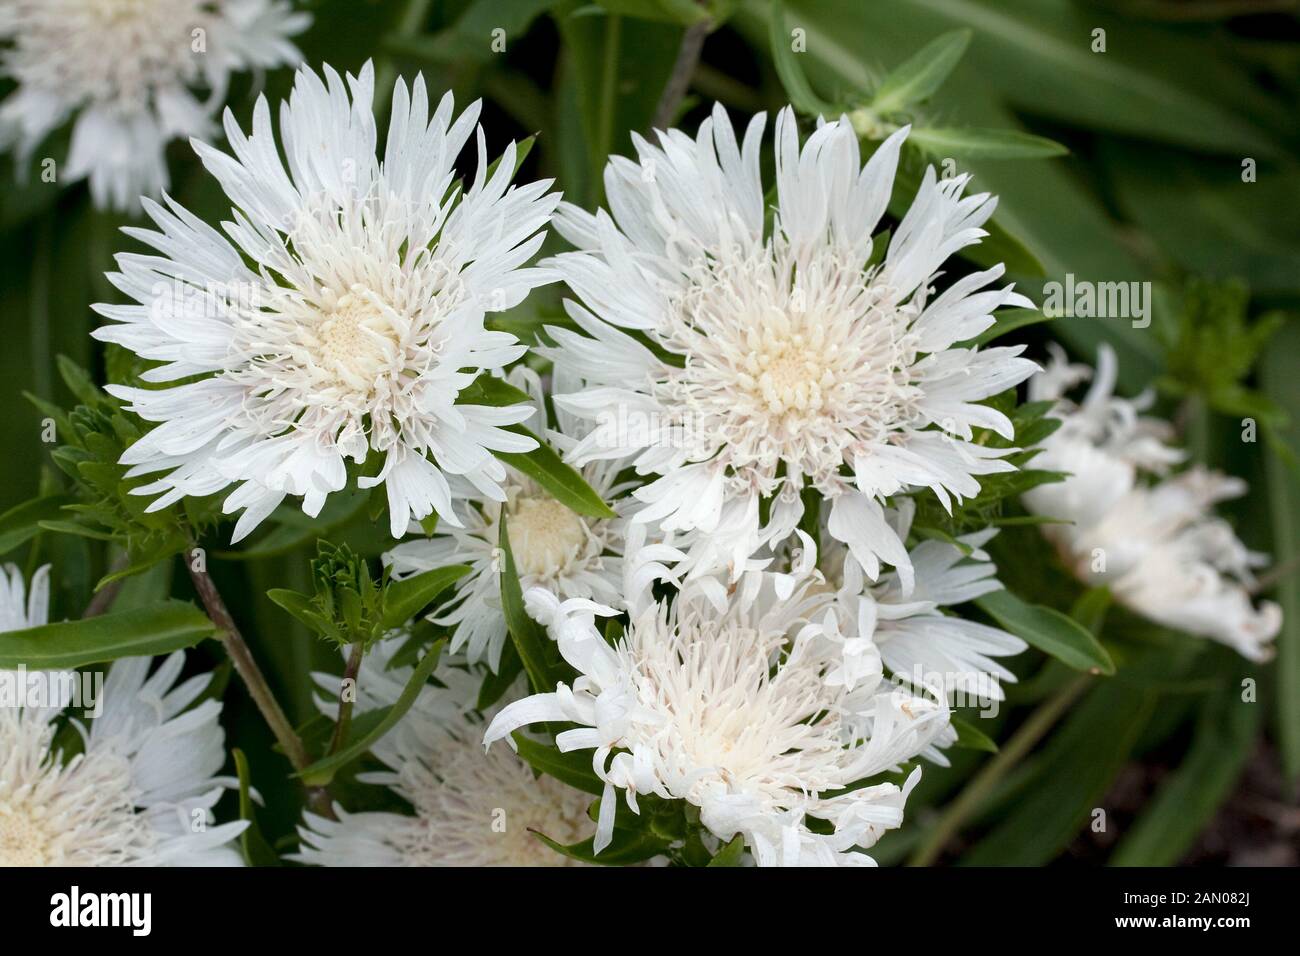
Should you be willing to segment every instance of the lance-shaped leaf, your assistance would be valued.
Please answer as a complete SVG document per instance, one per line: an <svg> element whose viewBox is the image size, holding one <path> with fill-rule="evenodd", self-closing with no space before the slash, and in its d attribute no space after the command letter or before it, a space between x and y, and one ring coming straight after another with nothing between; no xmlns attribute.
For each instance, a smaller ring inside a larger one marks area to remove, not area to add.
<svg viewBox="0 0 1300 956"><path fill-rule="evenodd" d="M1082 625L1056 610L1044 606L1028 604L1007 590L999 590L977 598L975 603L1008 631L1020 637L1028 643L1077 670L1111 675L1115 673L1114 663L1102 645Z"/></svg>
<svg viewBox="0 0 1300 956"><path fill-rule="evenodd" d="M910 134L909 142L936 157L961 157L969 159L1020 159L1043 158L1065 155L1069 152L1062 144L1047 138L1012 129L914 127Z"/></svg>
<svg viewBox="0 0 1300 956"><path fill-rule="evenodd" d="M548 663L547 648L551 641L544 629L527 614L509 538L506 516L503 509L500 521L499 546L503 561L500 573L502 609L513 644L523 664L524 669L534 690L540 692L553 692L559 680Z"/></svg>
<svg viewBox="0 0 1300 956"><path fill-rule="evenodd" d="M0 668L12 668L22 665L34 669L68 669L135 656L154 656L193 646L216 632L216 626L194 604L179 600L168 600L150 606L78 620L57 623L0 634Z"/></svg>
<svg viewBox="0 0 1300 956"><path fill-rule="evenodd" d="M963 29L945 33L932 41L886 76L877 90L871 102L872 109L878 113L889 114L929 98L941 86L964 54L972 35L971 30Z"/></svg>
<svg viewBox="0 0 1300 956"><path fill-rule="evenodd" d="M615 513L573 467L564 462L558 454L523 425L506 426L508 430L534 438L539 446L528 453L494 452L497 458L536 481L556 500L578 514L595 518L613 518Z"/></svg>
<svg viewBox="0 0 1300 956"><path fill-rule="evenodd" d="M384 610L383 623L386 628L396 628L411 620L447 588L470 571L469 565L450 565L390 583L384 593Z"/></svg>
<svg viewBox="0 0 1300 956"><path fill-rule="evenodd" d="M35 498L20 504L0 514L0 556L13 550L32 538L42 530L43 522L52 522L63 516L62 507L72 502L70 497L58 494L53 494Z"/></svg>
<svg viewBox="0 0 1300 956"><path fill-rule="evenodd" d="M833 117L840 111L819 97L812 88L794 52L791 33L787 31L783 0L773 0L769 26L769 37L772 54L777 73L792 105L806 115Z"/></svg>

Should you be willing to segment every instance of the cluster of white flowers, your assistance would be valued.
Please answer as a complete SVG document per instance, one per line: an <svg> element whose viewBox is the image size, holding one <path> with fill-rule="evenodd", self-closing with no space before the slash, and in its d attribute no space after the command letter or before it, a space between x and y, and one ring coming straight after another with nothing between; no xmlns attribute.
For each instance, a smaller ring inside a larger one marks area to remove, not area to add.
<svg viewBox="0 0 1300 956"><path fill-rule="evenodd" d="M1246 493L1243 480L1194 466L1171 476L1166 473L1187 456L1167 443L1174 433L1168 422L1140 414L1151 404L1151 393L1130 401L1114 395L1117 365L1113 349L1101 346L1096 373L1086 365L1070 364L1057 346L1050 366L1029 384L1032 399L1055 400L1062 426L1046 440L1035 466L1069 473L1064 481L1033 488L1023 497L1031 511L1064 522L1044 525L1044 532L1060 553L1064 564L1085 584L1109 587L1117 599L1135 611L1168 627L1220 641L1254 661L1268 660L1282 621L1281 607L1272 602L1252 603L1253 570L1267 563L1267 556L1247 550L1227 522L1211 515L1213 504ZM1062 396L1088 377L1094 379L1085 397L1077 405Z"/></svg>
<svg viewBox="0 0 1300 956"><path fill-rule="evenodd" d="M937 286L945 261L980 238L997 202L929 169L883 249L878 235L908 129L892 134L864 163L848 120L822 121L802 144L793 110L774 120L775 203L761 177L765 115L738 136L720 106L692 137L671 129L606 168L607 213L563 205L547 180L515 186L515 144L491 168L476 102L456 116L450 93L432 106L423 81L397 81L383 150L373 114L374 72L369 63L355 76L301 69L274 133L269 103L259 98L247 136L226 111L228 155L197 139L194 149L234 206L220 232L168 198L143 204L157 228L127 230L157 255L121 254L111 280L134 304L96 307L110 321L94 334L147 360L143 387L107 386L128 410L155 425L121 457L155 509L223 491L238 542L293 496L311 518L345 487L384 487L393 546L383 558L398 580L454 563L471 567L429 619L450 636L449 656L371 753L385 769L360 774L402 809L307 813L294 860L319 865L559 864L569 860L533 837L609 849L621 800L634 815L647 797L689 804L713 851L739 837L757 865L862 865L882 833L898 827L924 761L944 765L962 695L1000 701L1024 641L955 609L1001 587L986 548L995 528L947 539L912 528L919 501L952 509L981 492L981 477L1015 471L1013 422L986 400L1026 381L1037 369L1020 348L972 346L1004 306L1032 306L991 267ZM79 731L83 753L62 760L52 711L0 711L0 857L42 862L232 862L241 822L196 830L225 786L218 703L200 699L205 677L179 684L179 653L148 675L148 660L120 660L111 671L106 713ZM1276 606L1252 607L1246 588L1258 560L1205 508L1243 486L1196 469L1147 487L1138 478L1180 460L1136 404L1113 397L1114 358L1103 352L1097 383L1077 408L1061 397L1085 372L1057 360L1029 385L1033 397L1057 399L1066 425L1049 438L1035 466L1072 473L1025 496L1031 510L1074 522L1045 528L1070 566L1160 623L1223 640L1257 660L1280 625ZM165 185L160 146L176 134L208 135L207 112L185 90L201 81L219 98L231 71L295 59L286 38L305 22L280 0L174 3L150 31L151 52L129 67L97 50L51 90L66 51L47 37L52 16L100 17L135 43L156 4L135 0L110 17L96 4L18 2L0 13L0 35L14 40L2 63L21 85L0 111L0 135L29 149L62 117L80 109L72 162L112 202ZM482 681L508 682L503 546L508 544L528 613L548 633L568 681L507 691L502 705L477 708ZM369 646L352 687L317 674L326 718L353 692L358 716L405 703L404 635ZM528 348L488 320L558 279L575 295L535 352L550 366L520 364ZM555 721L559 752L589 751L599 799L542 774L504 745ZM614 511L601 519L576 514L510 456L536 451L547 442ZM20 581L3 582L0 628L43 622L44 574L24 612ZM196 60L175 46L201 16L212 50ZM551 221L575 250L532 264ZM476 175L462 182L454 164L473 141ZM1095 550L1106 552L1107 570L1088 570ZM531 400L494 404L516 389Z"/></svg>

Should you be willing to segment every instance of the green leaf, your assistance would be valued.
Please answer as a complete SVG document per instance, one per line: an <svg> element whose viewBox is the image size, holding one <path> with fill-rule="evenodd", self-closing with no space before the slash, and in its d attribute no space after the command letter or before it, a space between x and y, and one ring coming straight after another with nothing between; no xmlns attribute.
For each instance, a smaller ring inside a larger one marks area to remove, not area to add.
<svg viewBox="0 0 1300 956"><path fill-rule="evenodd" d="M872 109L878 113L889 114L929 98L944 82L963 55L973 34L968 28L947 33L938 37L889 73L876 91L871 103Z"/></svg>
<svg viewBox="0 0 1300 956"><path fill-rule="evenodd" d="M500 521L499 544L503 559L503 566L500 573L502 608L510 636L534 691L552 693L559 681L549 666L546 651L551 642L544 629L526 613L517 570L511 549L507 526L507 518L503 509Z"/></svg>
<svg viewBox="0 0 1300 956"><path fill-rule="evenodd" d="M523 425L506 426L508 430L531 437L538 441L538 448L526 453L494 452L497 458L536 481L555 499L578 514L595 518L611 518L617 515L586 482L578 471L563 461L557 453Z"/></svg>
<svg viewBox="0 0 1300 956"><path fill-rule="evenodd" d="M468 405L483 405L499 407L521 404L531 404L532 398L528 393L489 373L483 372L470 385L460 391L457 397L457 404Z"/></svg>
<svg viewBox="0 0 1300 956"><path fill-rule="evenodd" d="M1179 862L1222 803L1229 797L1257 743L1263 706L1255 701L1243 702L1240 684L1230 680L1202 705L1191 747L1176 769L1161 782L1159 789L1130 828L1108 862L1118 866L1171 866Z"/></svg>
<svg viewBox="0 0 1300 956"><path fill-rule="evenodd" d="M967 721L956 717L951 717L950 723L958 735L956 745L958 747L991 753L998 753L997 744L988 736Z"/></svg>
<svg viewBox="0 0 1300 956"><path fill-rule="evenodd" d="M241 819L246 820L249 824L240 836L240 844L246 863L251 866L278 866L281 862L278 855L266 840L257 823L251 793L251 777L247 759L242 750L235 748L232 752L239 783L239 810Z"/></svg>
<svg viewBox="0 0 1300 956"><path fill-rule="evenodd" d="M1115 674L1115 666L1108 653L1094 637L1077 622L1056 610L1040 605L1030 605L1005 589L984 595L976 599L975 603L998 622L1003 628L1021 638L1033 646L1077 670L1110 675Z"/></svg>
<svg viewBox="0 0 1300 956"><path fill-rule="evenodd" d="M1115 681L1097 685L1048 740L1042 753L1035 759L1031 783L998 818L993 830L958 859L960 865L982 866L997 865L1034 866L1048 863L1073 839L1123 767L1154 706L1154 695Z"/></svg>
<svg viewBox="0 0 1300 956"><path fill-rule="evenodd" d="M412 619L446 589L470 571L469 565L451 565L421 573L389 584L384 594L384 612L383 623L385 628L395 628L403 625Z"/></svg>
<svg viewBox="0 0 1300 956"><path fill-rule="evenodd" d="M603 794L604 783L593 771L591 751L560 752L555 746L541 743L516 731L512 736L519 756L535 770L552 777L578 790L598 796Z"/></svg>
<svg viewBox="0 0 1300 956"><path fill-rule="evenodd" d="M315 633L320 626L321 618L314 606L310 597L290 589L275 588L266 592L268 598L278 606L289 613Z"/></svg>
<svg viewBox="0 0 1300 956"><path fill-rule="evenodd" d="M737 834L714 855L707 866L712 867L736 867L741 865L745 849L743 835Z"/></svg>
<svg viewBox="0 0 1300 956"><path fill-rule="evenodd" d="M588 863L602 865L627 865L645 861L661 854L669 848L669 843L650 831L616 831L613 842L598 854L594 853L592 838L567 846L560 844L538 831L532 830L535 836L557 852L568 857Z"/></svg>
<svg viewBox="0 0 1300 956"><path fill-rule="evenodd" d="M446 640L440 639L434 643L414 671L396 702L392 705L364 713L353 722L353 732L348 741L336 752L295 773L308 786L326 786L331 782L337 772L365 753L390 730L412 706L437 665Z"/></svg>
<svg viewBox="0 0 1300 956"><path fill-rule="evenodd" d="M63 515L62 507L73 502L70 497L60 494L52 494L32 499L9 509L0 515L0 555L6 554L28 541L42 530L41 523L45 521L51 521Z"/></svg>
<svg viewBox="0 0 1300 956"><path fill-rule="evenodd" d="M0 668L13 668L23 664L32 669L65 669L106 662L125 657L158 655L193 646L216 633L216 627L197 607L186 601L168 600L148 607L101 615L88 619L62 622L0 634Z"/></svg>
<svg viewBox="0 0 1300 956"><path fill-rule="evenodd" d="M836 108L820 98L813 90L796 58L791 41L792 37L787 30L782 0L773 0L769 22L769 42L776 70L791 103L797 110L810 116L834 116L839 112Z"/></svg>
<svg viewBox="0 0 1300 956"><path fill-rule="evenodd" d="M1293 569L1278 579L1276 597L1283 610L1282 629L1277 639L1277 735L1284 776L1293 793L1300 776L1300 576L1294 568L1300 559L1300 476L1277 451L1269 451L1265 462L1268 494L1273 531L1274 559L1278 566ZM1279 332L1274 348L1265 354L1262 364L1262 378L1265 391L1287 411L1290 421L1278 440L1295 455L1300 455L1300 377L1295 374L1295 356L1300 353L1300 324L1292 323Z"/></svg>
<svg viewBox="0 0 1300 956"><path fill-rule="evenodd" d="M980 159L1019 159L1044 158L1065 155L1069 152L1063 145L1047 138L1011 129L913 127L908 141L934 156L942 158L957 157Z"/></svg>

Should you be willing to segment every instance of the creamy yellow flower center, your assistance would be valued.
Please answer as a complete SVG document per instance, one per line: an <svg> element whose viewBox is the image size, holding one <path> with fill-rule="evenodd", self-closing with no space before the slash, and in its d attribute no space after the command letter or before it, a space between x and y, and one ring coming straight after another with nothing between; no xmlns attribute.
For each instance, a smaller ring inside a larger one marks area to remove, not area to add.
<svg viewBox="0 0 1300 956"><path fill-rule="evenodd" d="M0 805L0 867L45 866L48 859L47 850L50 844L50 835L44 821L38 818L30 806Z"/></svg>
<svg viewBox="0 0 1300 956"><path fill-rule="evenodd" d="M587 541L587 528L581 518L561 503L547 497L524 497L517 500L508 518L508 530L511 548L518 569L522 574L544 577L557 573L582 551Z"/></svg>
<svg viewBox="0 0 1300 956"><path fill-rule="evenodd" d="M326 316L317 329L317 359L321 367L340 383L356 390L369 391L396 354L395 330L380 308L361 296L350 293L339 299L336 310Z"/></svg>

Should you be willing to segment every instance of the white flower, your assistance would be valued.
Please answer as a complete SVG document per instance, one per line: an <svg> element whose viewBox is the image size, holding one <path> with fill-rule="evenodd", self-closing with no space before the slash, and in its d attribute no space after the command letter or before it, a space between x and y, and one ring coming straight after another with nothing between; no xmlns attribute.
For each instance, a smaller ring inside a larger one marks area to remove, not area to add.
<svg viewBox="0 0 1300 956"><path fill-rule="evenodd" d="M337 821L308 813L299 831L303 845L294 860L324 866L567 866L576 862L551 850L530 831L538 831L565 844L582 841L592 828L585 811L592 798L547 776L538 776L506 747L485 754L481 745L482 726L468 717L479 686L466 672L443 662L434 674L446 688L424 687L415 705L371 751L389 770L357 775L362 782L388 787L413 806L413 816L392 812L348 812L336 806ZM394 703L413 669L388 666L404 640L398 638L379 642L364 660L358 676L355 714ZM320 709L332 718L335 713L340 678L317 674L317 681L329 696Z"/></svg>
<svg viewBox="0 0 1300 956"><path fill-rule="evenodd" d="M860 565L844 546L834 543L822 554L821 569L836 590L842 624L853 637L845 638L845 671L851 684L854 647L871 643L895 678L929 690L941 689L949 698L968 703L1004 700L1003 682L1016 682L1015 675L995 659L1025 651L1026 642L1000 629L942 612L941 608L961 604L1002 588L995 576L997 571L983 547L997 532L992 528L957 538L964 548L938 540L922 540L908 551L916 577L912 592L905 594L897 572L887 572L874 584L865 581ZM911 498L903 498L885 515L902 540L907 540L915 508ZM947 761L937 750L925 756L945 765Z"/></svg>
<svg viewBox="0 0 1300 956"><path fill-rule="evenodd" d="M281 110L280 131L290 173L280 160L265 99L259 99L247 139L227 112L227 133L235 159L196 141L195 149L236 205L226 238L168 199L170 212L149 201L145 209L163 231L128 230L163 256L121 255L112 281L140 305L96 307L113 322L94 334L164 364L145 373L149 382L178 383L162 390L108 386L147 421L162 423L124 453L131 474L168 472L135 492L160 495L149 508L238 486L224 501L227 513L246 508L234 531L238 541L291 494L311 517L349 481L344 460L382 459L377 475L357 478L359 488L385 484L393 536L433 512L457 526L445 473L461 475L484 495L501 500L505 469L491 451L528 452L536 443L502 428L529 416L532 408L454 404L481 370L500 368L524 353L512 335L485 330L485 313L515 306L547 273L520 267L535 253L557 197L545 194L549 182L510 187L517 149L511 143L490 179L482 130L478 130L476 177L464 192L453 188L454 160L476 127L478 103L454 120L450 93L431 114L422 77L410 92L398 81L383 161L377 160L372 67L368 62L357 77L299 71L292 96Z"/></svg>
<svg viewBox="0 0 1300 956"><path fill-rule="evenodd" d="M721 841L741 834L758 864L870 864L870 858L850 850L873 845L882 832L901 824L903 803L920 775L916 767L901 787L885 781L835 794L912 760L949 729L947 705L884 683L878 653L863 649L875 662L870 674L859 668L853 689L831 677L841 663L841 652L815 620L828 606L829 595L810 590L815 577L748 572L733 589L714 577L687 583L670 607L652 600L649 586L667 570L658 562L673 559L672 549L661 545L627 552L629 628L614 647L605 642L593 619L612 610L582 599L562 601L539 587L526 593L534 615L548 624L563 656L581 675L574 683L509 704L491 723L484 738L488 745L527 723L567 720L580 726L555 738L561 751L593 749L593 769L605 782L595 843L597 853L611 842L617 787L635 812L638 793L685 800L699 807L701 823ZM808 814L831 823L832 834L814 833L807 825Z"/></svg>
<svg viewBox="0 0 1300 956"><path fill-rule="evenodd" d="M61 706L0 706L0 866L194 866L241 865L241 856L230 844L246 827L246 821L215 825L212 810L229 783L216 776L225 759L224 735L218 719L222 705L214 699L195 704L212 675L195 676L174 687L183 665L183 652L168 656L149 677L150 658L125 658L114 663L101 690L102 712L85 726L73 717L68 722L79 738L76 754L68 757L56 739ZM31 599L24 613L21 575L12 565L0 573L0 631L42 625L47 620L48 566L33 576Z"/></svg>
<svg viewBox="0 0 1300 956"><path fill-rule="evenodd" d="M568 456L573 463L632 455L639 473L660 476L634 494L643 504L633 520L657 523L690 553L682 568L694 576L728 566L734 580L761 546L788 538L803 510L798 491L808 487L832 501L829 533L848 544L873 580L882 560L896 566L906 589L912 579L906 551L883 517L882 501L903 490L929 486L946 506L979 491L978 475L1014 470L997 451L969 441L976 426L1013 437L1009 419L979 402L1025 379L1036 367L1013 348L973 349L957 345L989 327L997 307L1031 305L1010 287L987 289L1004 272L1000 266L961 278L935 298L931 285L946 257L979 240L996 203L986 193L962 198L966 175L938 181L931 167L879 264L872 266L872 233L888 204L904 130L886 140L862 168L856 136L846 120L822 125L800 149L793 111L783 110L776 119L776 211L768 232L759 154L765 116L754 117L740 146L720 105L693 140L676 130L660 135L659 147L634 137L640 162L614 156L605 172L611 215L562 204L555 227L580 250L555 257L554 266L582 302L567 302L568 314L586 335L564 328L547 329L558 345L544 352L587 385L555 402L599 424ZM760 519L760 498L773 496L766 525Z"/></svg>
<svg viewBox="0 0 1300 956"><path fill-rule="evenodd" d="M68 158L59 175L61 182L88 178L96 206L127 210L142 195L158 196L169 184L164 152L169 141L195 136L209 138L217 132L212 118L224 100L231 75L238 72L297 64L302 56L288 38L305 30L312 19L285 0L7 0L0 8L0 41L10 43L0 54L0 72L17 82L17 90L0 104L0 150L15 145L20 168L49 133L75 115Z"/></svg>
<svg viewBox="0 0 1300 956"><path fill-rule="evenodd" d="M625 519L597 519L579 515L553 498L533 480L509 467L503 504L470 488L465 491L461 528L438 528L433 536L400 543L384 557L399 577L458 563L470 564L471 572L457 582L455 595L442 612L429 618L437 624L455 625L450 651L464 649L470 663L485 661L495 672L508 634L500 599L500 574L504 568L499 546L501 513L505 510L511 548L522 587L543 586L561 598L588 597L612 605L621 604L622 548ZM536 433L545 432L546 415L541 383L535 372L520 365L507 375L508 382L531 393L537 413L525 423ZM624 489L614 483L621 464L615 461L595 461L582 468L583 479L607 502ZM561 449L571 447L583 426L562 410L557 410L558 429L547 433L552 444ZM614 508L626 508L626 498Z"/></svg>
<svg viewBox="0 0 1300 956"><path fill-rule="evenodd" d="M1214 503L1246 493L1246 482L1195 466L1166 478L1163 473L1186 456L1166 443L1173 433L1168 423L1141 414L1154 400L1150 392L1131 401L1115 396L1116 360L1111 348L1099 348L1097 374L1079 406L1062 398L1063 393L1092 374L1088 366L1068 365L1059 347L1053 347L1053 360L1044 375L1031 381L1031 398L1060 400L1054 413L1064 424L1044 442L1034 466L1071 474L1065 481L1036 487L1023 496L1030 511L1071 523L1044 525L1043 530L1073 574L1089 586L1108 586L1118 601L1159 624L1220 641L1252 660L1263 661L1273 655L1269 643L1281 629L1281 607L1267 600L1253 607L1249 589L1254 583L1252 569L1267 563L1267 556L1247 550L1227 523L1211 514Z"/></svg>

